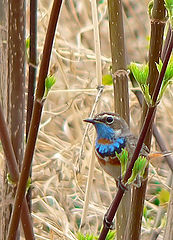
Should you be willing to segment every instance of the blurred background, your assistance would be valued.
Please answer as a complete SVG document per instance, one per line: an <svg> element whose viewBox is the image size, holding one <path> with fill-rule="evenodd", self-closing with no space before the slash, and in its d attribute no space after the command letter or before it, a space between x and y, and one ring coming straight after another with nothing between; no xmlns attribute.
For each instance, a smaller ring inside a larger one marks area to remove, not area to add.
<svg viewBox="0 0 173 240"><path fill-rule="evenodd" d="M91 126L84 139L86 124L82 120L87 118L90 114L98 92L97 88L96 71L91 5L89 0L65 0L63 5L54 43L50 68L50 74L54 74L56 82L49 94L45 104L33 164L32 188L34 229L36 234L36 239L75 239L79 230L83 207L90 161L92 153L92 146L94 130ZM147 61L150 30L150 21L147 11L148 0L123 0L124 13L125 41L128 64L132 61L142 63ZM96 162L89 205L85 225L82 230L85 233L90 233L97 235L102 223L103 217L116 191L114 180L103 172L98 163ZM146 203L146 215L143 220L142 232L146 234L153 227L155 214L161 209L167 210L167 199L164 204L160 203L159 194L162 190L167 191L169 171L167 164L161 159L155 159L150 168L149 182ZM172 88L170 86L158 107L156 118L157 125L170 152L173 148L172 135L173 131ZM110 74L111 58L109 35L109 26L106 0L98 0L98 12L101 47L102 74ZM38 63L42 57L42 51L50 13L52 1L48 0L40 0L38 7ZM135 135L139 134L141 109L135 96L130 81L129 83L131 130ZM113 86L105 86L99 101L99 108L101 112L108 111L113 111ZM152 152L160 151L153 137L152 144ZM29 11L26 22L29 22ZM166 218L163 214L162 222Z"/></svg>

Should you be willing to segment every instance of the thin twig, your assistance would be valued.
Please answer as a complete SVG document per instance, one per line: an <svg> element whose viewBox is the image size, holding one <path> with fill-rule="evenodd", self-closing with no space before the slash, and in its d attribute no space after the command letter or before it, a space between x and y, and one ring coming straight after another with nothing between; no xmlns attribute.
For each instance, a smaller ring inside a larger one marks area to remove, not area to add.
<svg viewBox="0 0 173 240"><path fill-rule="evenodd" d="M36 79L37 67L36 68L37 62L37 0L30 0L30 40L29 59L29 70L28 89L27 107L26 122L26 141L27 141L32 114L34 99L34 95ZM28 190L27 195L26 194L27 202L30 210L31 212L32 187L31 189L31 186ZM30 176L31 178L32 172L32 168L31 171Z"/></svg>
<svg viewBox="0 0 173 240"><path fill-rule="evenodd" d="M93 107L90 115L91 118L94 112L94 111L98 105L99 104L97 104L100 98L103 91L102 81L101 56L100 45L99 28L98 13L97 9L97 5L96 0L91 0L92 17L94 34L95 51L96 57L96 77L98 89L98 93ZM82 214L80 228L85 222L85 220L88 208L91 191L92 184L93 180L94 173L95 159L94 144L92 148L93 149L92 154L89 165L89 171L87 181L86 189L85 194L85 198L83 210ZM88 130L88 126L87 124L86 131L85 135L86 134Z"/></svg>
<svg viewBox="0 0 173 240"><path fill-rule="evenodd" d="M78 174L80 171L80 165L78 166L78 165L82 157L84 142L85 144L85 139L90 125L88 123L87 125L84 132L81 145L80 152L79 151L79 156L76 163L77 168L76 170ZM95 99L91 112L89 118L92 118L98 103L101 97L104 87L105 86L102 86L97 88L98 92Z"/></svg>

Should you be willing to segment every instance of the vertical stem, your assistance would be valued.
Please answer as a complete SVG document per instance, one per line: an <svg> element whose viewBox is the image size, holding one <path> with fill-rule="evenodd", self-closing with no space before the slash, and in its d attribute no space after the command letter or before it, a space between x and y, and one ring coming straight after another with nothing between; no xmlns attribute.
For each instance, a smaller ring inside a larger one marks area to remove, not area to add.
<svg viewBox="0 0 173 240"><path fill-rule="evenodd" d="M102 84L102 75L101 58L100 41L99 30L98 13L97 9L97 5L96 0L91 0L92 17L93 24L94 36L95 49L96 59L96 74L97 82L98 86L101 86Z"/></svg>
<svg viewBox="0 0 173 240"><path fill-rule="evenodd" d="M123 23L122 8L122 4L121 0L116 1L114 0L108 0L109 23L110 35L111 50L112 58L112 71L113 75L114 97L114 106L115 112L119 114L123 118L125 119L129 125L129 104L128 81L128 75L126 71L126 58L125 54L124 31ZM131 197L131 193L132 192L128 191L122 200L116 216L117 222L117 239L123 239L124 234L127 224L129 212L128 204L130 204Z"/></svg>
<svg viewBox="0 0 173 240"><path fill-rule="evenodd" d="M100 41L99 32L99 28L98 13L96 0L91 0L92 17L94 34L95 51L96 57L96 77L98 88L98 94L96 98L102 93L102 88L100 88L102 84L102 79L101 58ZM85 224L85 220L87 213L89 202L91 192L91 188L93 180L94 172L95 158L95 154L93 149L92 154L89 166L89 173L88 175L86 189L85 194L84 205L81 219L80 228ZM94 138L95 140L95 135Z"/></svg>
<svg viewBox="0 0 173 240"><path fill-rule="evenodd" d="M17 1L9 0L9 15L8 50L8 75L10 83L9 84L9 101L8 109L9 115L8 120L11 134L11 138L17 162L20 168L23 157L24 137L24 118L25 96L25 1L21 0Z"/></svg>
<svg viewBox="0 0 173 240"><path fill-rule="evenodd" d="M35 85L36 81L37 63L37 0L30 0L30 40L29 59L29 71L28 90L27 109L26 128L26 139L28 136L29 130L32 113L34 98Z"/></svg>
<svg viewBox="0 0 173 240"><path fill-rule="evenodd" d="M163 38L165 23L165 13L164 0L154 0L151 19L151 36L150 40L149 59L149 73L148 77L149 91L151 96L153 96L158 79L159 73L156 66L156 62L157 64L161 55L162 50ZM138 189L134 187L132 197L132 201L129 220L128 227L125 238L127 240L134 240L132 239L139 240L141 231L141 226L143 211L144 202L147 185L148 168L147 168L144 175L145 176L140 188ZM150 125L146 136L144 142L148 147L150 149L151 140L152 134L153 120L152 120ZM144 102L143 108L142 119L142 125L146 115L148 111L148 105ZM156 98L152 100L155 103L157 99L158 93L157 91ZM160 89L159 83L157 89L157 90L161 90ZM156 113L154 111L153 115ZM154 115L153 118L154 120Z"/></svg>
<svg viewBox="0 0 173 240"><path fill-rule="evenodd" d="M17 163L20 169L22 163L24 146L24 119L25 97L25 1L21 0L17 1L9 0L8 5L8 66L8 101L7 110L8 114L7 119L9 126L12 144L14 151ZM12 189L9 185L7 192L7 196L9 198L14 199L15 189ZM7 227L9 223L9 218L6 225ZM6 238L7 236L7 230L6 232ZM10 210L11 212L11 205ZM18 236L19 239L19 233Z"/></svg>
<svg viewBox="0 0 173 240"><path fill-rule="evenodd" d="M108 0L109 23L110 33L111 52L112 56L112 71L113 75L114 95L114 104L115 112L119 113L121 117L123 117L129 125L129 103L128 82L128 75L126 71L126 57L125 53L124 32L123 24L122 9L122 4L121 0L117 1L113 0Z"/></svg>
<svg viewBox="0 0 173 240"><path fill-rule="evenodd" d="M128 78L129 80L128 73L124 70L118 70L113 74L114 92L114 104L115 112L119 114L121 117L125 119L129 126L130 117L129 116L129 99L128 82Z"/></svg>
<svg viewBox="0 0 173 240"><path fill-rule="evenodd" d="M32 114L34 98L35 85L36 81L36 77L37 67L36 68L37 62L37 0L30 0L30 40L29 59L29 70L28 89L27 109L26 122L26 141L28 137L28 136L31 118ZM31 188L29 188L26 196L28 204L30 210L31 212L31 204L32 192ZM33 173L30 173L30 177L32 174Z"/></svg>
<svg viewBox="0 0 173 240"><path fill-rule="evenodd" d="M8 0L3 0L5 1L0 1L0 47L1 45L0 54L0 70L1 68L0 75L0 102L4 110L5 118L7 117L7 88L8 70L7 72L8 66L8 62L7 64L8 58L8 43L7 39L8 29ZM0 207L0 235L2 240L6 240L7 229L10 216L10 205L4 204ZM7 169L5 165L4 167L3 176L2 182L3 181L2 185L1 194L1 198L2 198L1 202L3 203L3 200L5 203L7 198L8 199L10 193L7 181L6 180Z"/></svg>
<svg viewBox="0 0 173 240"><path fill-rule="evenodd" d="M117 1L113 0L108 0L108 5L109 19L110 39L111 44L112 64L112 72L114 73L118 70L122 69L126 69L125 49L124 38L123 18L122 15L122 4L121 0Z"/></svg>
<svg viewBox="0 0 173 240"><path fill-rule="evenodd" d="M168 45L170 40L171 34L171 27L169 24L168 30L166 36L166 37L162 51L161 56L161 60L163 61L165 56Z"/></svg>
<svg viewBox="0 0 173 240"><path fill-rule="evenodd" d="M17 164L15 157L14 151L12 146L8 132L7 126L5 120L1 104L0 105L0 137L7 164L11 179L17 184L17 182L19 178L19 172ZM22 207L22 209L21 218L24 232L26 240L33 240L34 238L33 228L31 219L31 215L30 215L26 199L25 197L24 200Z"/></svg>

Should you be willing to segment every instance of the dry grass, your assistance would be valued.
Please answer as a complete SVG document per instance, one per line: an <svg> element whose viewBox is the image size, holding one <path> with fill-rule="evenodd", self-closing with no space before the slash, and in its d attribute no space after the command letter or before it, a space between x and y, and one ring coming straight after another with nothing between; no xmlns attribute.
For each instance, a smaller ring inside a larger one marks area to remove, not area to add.
<svg viewBox="0 0 173 240"><path fill-rule="evenodd" d="M50 72L54 74L57 80L46 101L42 118L42 124L40 129L33 164L33 176L32 180L33 194L33 210L34 230L36 235L36 239L76 239L84 204L84 198L89 168L89 163L92 153L93 128L89 128L88 132L83 145L82 144L86 124L82 121L89 116L97 95L97 87L93 33L90 1L83 0L79 1L65 0L63 6L55 40L51 63ZM147 47L148 43L146 39L149 34L149 20L146 13L147 6L146 1L135 1L125 0L124 4L127 9L128 18L124 15L128 61L136 61L143 62L147 56ZM103 217L116 191L113 179L104 173L97 163L96 163L89 205L84 227L82 232L97 234L101 226ZM157 121L158 125L167 144L169 149L173 149L173 143L170 141L173 130L172 123L173 122L172 103L173 97L171 87L158 108ZM109 67L111 63L110 54L108 22L106 7L106 1L100 1L98 12L99 10L102 68L104 74L109 72ZM38 41L39 59L40 59L50 11L49 1L41 0L39 6L38 15L39 19L38 24ZM130 90L131 128L134 133L138 135L140 108L132 91ZM113 111L113 91L112 87L105 87L104 91L100 99L100 107L101 111ZM155 179L165 184L168 173L168 167L163 163L150 174L150 183ZM153 215L157 215L158 207L152 204L153 195L152 191L156 184L150 184L146 203L151 209ZM143 223L143 232L149 231L152 225L152 219L150 224L144 220ZM157 147L154 139L152 145L154 152Z"/></svg>
<svg viewBox="0 0 173 240"><path fill-rule="evenodd" d="M62 10L57 32L52 56L50 72L55 74L57 81L55 85L50 93L45 105L33 166L33 214L35 230L38 239L75 239L78 231L83 209L89 162L91 157L92 151L93 128L89 128L88 132L83 145L83 138L86 125L82 120L89 116L97 95L97 87L93 32L90 1L65 1ZM144 1L139 3L134 6L131 2L127 0L123 2L128 10L128 18L124 14L128 61L138 61L142 62L146 59L147 51L147 40L149 20L146 14L146 5ZM96 163L93 182L91 189L91 195L83 232L97 234L102 222L105 211L115 193L115 183L110 177L103 173L98 164ZM108 21L106 7L106 1L102 1L98 9L99 13L100 27L101 48L102 68L104 74L108 72L111 63L110 56ZM172 127L170 123L172 121L171 100L173 97L170 90L159 107L157 121L159 126L166 133L172 132ZM45 34L49 13L48 8L44 9L42 4L39 9L39 31L38 40L40 54ZM104 91L100 99L100 107L101 111L113 111L113 94L112 87L105 87ZM139 126L139 120L140 108L132 92L130 92L131 105L131 126L132 130L136 135L136 125ZM167 168L161 176L154 172L151 174L150 183L155 179L166 183ZM150 184L147 204L151 205L153 196L150 189L156 186ZM147 232L151 226L144 221L143 230ZM152 204L152 212L155 215L159 208ZM169 135L167 134L163 137L169 141ZM154 151L156 147L155 141L152 142ZM173 147L168 144L169 148Z"/></svg>

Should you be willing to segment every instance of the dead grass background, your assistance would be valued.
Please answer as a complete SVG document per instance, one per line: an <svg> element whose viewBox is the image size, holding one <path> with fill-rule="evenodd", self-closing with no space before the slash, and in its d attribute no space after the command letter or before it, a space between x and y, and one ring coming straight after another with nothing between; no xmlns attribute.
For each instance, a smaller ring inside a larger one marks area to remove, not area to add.
<svg viewBox="0 0 173 240"><path fill-rule="evenodd" d="M36 235L36 239L76 239L82 213L84 202L84 197L88 173L88 167L92 152L92 144L93 128L90 128L83 146L82 147L83 136L86 125L82 120L89 116L97 94L97 88L92 20L90 1L86 0L74 1L76 0L65 0L63 6L56 34L52 56L50 69L50 73L55 75L56 79L56 84L50 92L45 104L33 164L33 175L32 179L33 197L33 212L34 230ZM127 0L123 0L125 12L124 12L125 38L128 58L128 62L133 61L143 62L147 59L149 28L149 19L147 13L147 1ZM102 172L100 166L96 163L92 188L85 226L82 231L96 235L101 227L103 217L116 191L114 182L112 178ZM173 149L173 144L171 140L173 129L172 101L173 97L171 88L170 87L158 108L157 117L157 123L169 149ZM108 21L106 0L102 1L98 1L99 25L100 31L102 63L103 74L108 73L111 64L109 38ZM155 187L154 181L161 182L166 185L166 176L168 176L168 168L166 164L159 161L160 164L151 171L146 204L151 210L151 215L155 216L160 208L152 204L154 196L152 192ZM38 61L40 60L51 7L51 1L41 0L38 7ZM137 101L131 89L130 93L131 129L134 134L138 134L141 110ZM106 86L100 100L100 107L101 111L113 111L113 88ZM142 232L146 235L154 224L153 219L149 222L143 219L143 223ZM157 151L157 144L153 138L152 147L153 151ZM80 165L80 172L77 171ZM80 157L81 148L83 149Z"/></svg>

